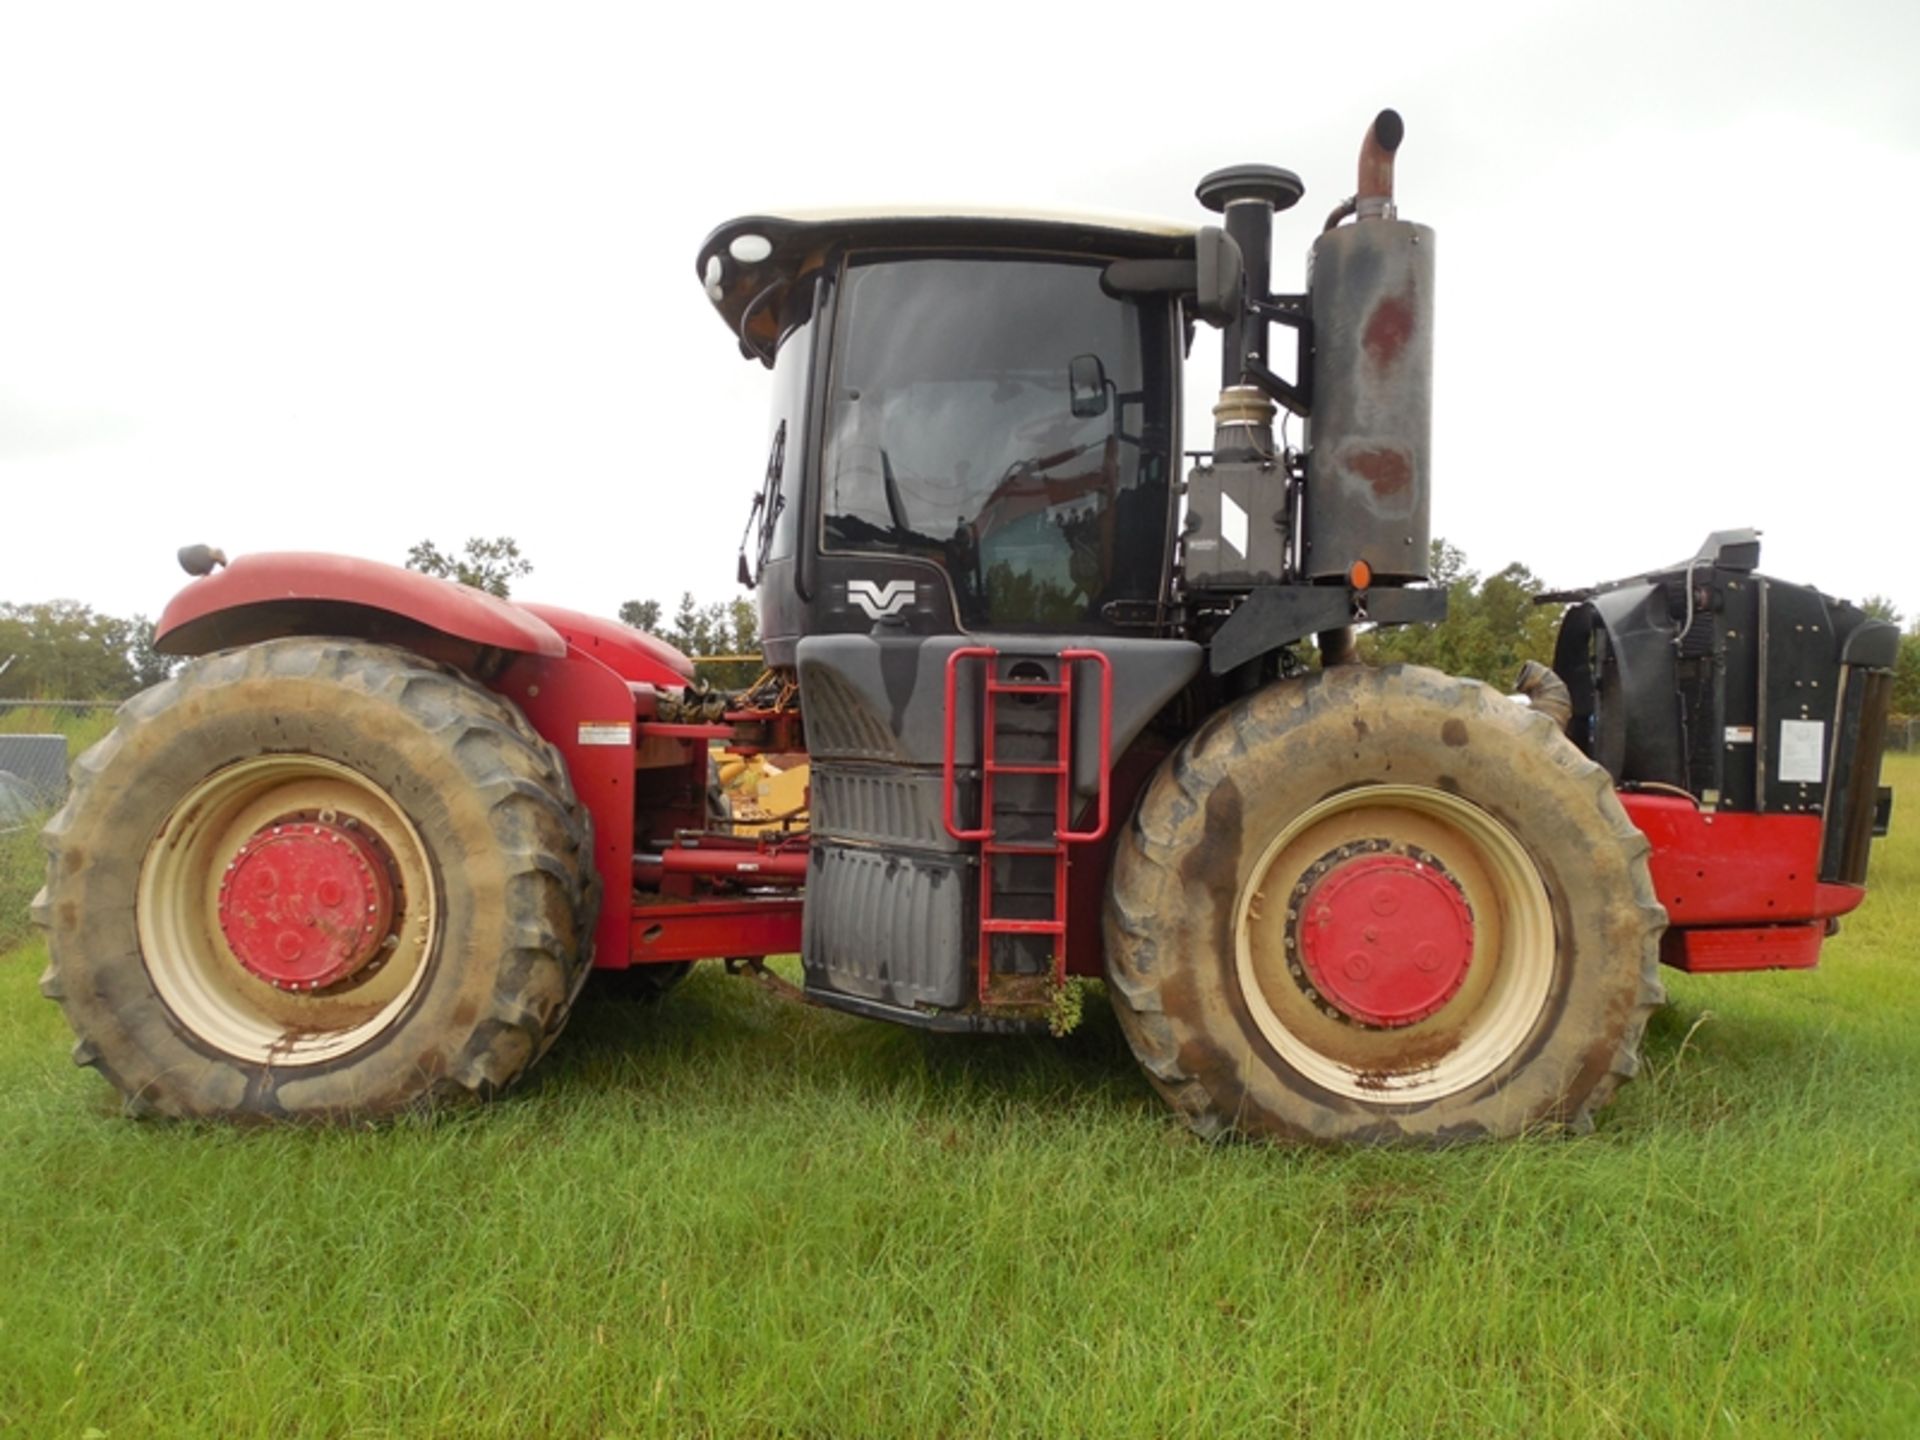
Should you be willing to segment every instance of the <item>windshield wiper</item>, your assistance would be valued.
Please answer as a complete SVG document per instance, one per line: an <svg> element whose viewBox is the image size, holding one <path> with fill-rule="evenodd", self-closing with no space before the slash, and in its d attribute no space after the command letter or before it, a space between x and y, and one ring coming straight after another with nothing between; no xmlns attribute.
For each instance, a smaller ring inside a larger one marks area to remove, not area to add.
<svg viewBox="0 0 1920 1440"><path fill-rule="evenodd" d="M884 494L889 514L897 534L903 537L913 535L912 528L908 521L903 500L887 450L883 447L879 448Z"/></svg>

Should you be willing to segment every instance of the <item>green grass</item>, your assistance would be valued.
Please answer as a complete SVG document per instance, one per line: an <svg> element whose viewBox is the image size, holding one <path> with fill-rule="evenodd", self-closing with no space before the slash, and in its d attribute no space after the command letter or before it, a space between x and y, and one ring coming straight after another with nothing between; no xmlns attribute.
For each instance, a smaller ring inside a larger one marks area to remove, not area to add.
<svg viewBox="0 0 1920 1440"><path fill-rule="evenodd" d="M589 1004L531 1089L490 1110L376 1132L247 1132L123 1121L101 1082L66 1065L63 1021L33 990L43 952L29 942L0 966L0 1432L25 1436L721 1435L1909 1436L1920 1432L1920 758L1888 763L1906 810L1875 859L1875 893L1812 974L1670 979L1674 1002L1651 1027L1644 1071L1588 1138L1416 1154L1208 1148L1177 1130L1135 1072L1104 1006L1064 1042L929 1037L789 1007L721 974L700 974L657 1011Z"/></svg>

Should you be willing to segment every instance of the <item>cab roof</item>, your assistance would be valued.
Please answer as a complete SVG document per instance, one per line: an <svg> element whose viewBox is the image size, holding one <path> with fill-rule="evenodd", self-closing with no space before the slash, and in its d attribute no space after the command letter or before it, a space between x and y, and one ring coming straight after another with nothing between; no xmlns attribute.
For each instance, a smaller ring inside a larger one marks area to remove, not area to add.
<svg viewBox="0 0 1920 1440"><path fill-rule="evenodd" d="M1197 227L1159 220L1019 210L971 210L961 206L874 210L793 211L742 216L717 227L700 248L695 270L720 316L747 356L768 363L779 340L783 302L793 285L824 267L830 254L843 247L934 246L970 249L1031 248L1115 259L1184 257L1192 254Z"/></svg>

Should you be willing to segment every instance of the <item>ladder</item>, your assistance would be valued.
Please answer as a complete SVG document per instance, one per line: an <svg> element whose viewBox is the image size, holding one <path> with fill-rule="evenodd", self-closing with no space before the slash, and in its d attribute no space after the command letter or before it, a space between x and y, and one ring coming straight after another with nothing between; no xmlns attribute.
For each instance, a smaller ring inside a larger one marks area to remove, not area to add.
<svg viewBox="0 0 1920 1440"><path fill-rule="evenodd" d="M978 645L959 647L948 656L945 677L945 737L943 763L943 820L951 837L980 847L978 992L982 1006L1042 1004L1065 979L1069 909L1068 846L1101 840L1108 830L1113 670L1107 656L1098 650L1013 651ZM1087 664L1098 670L1098 786L1091 829L1073 830L1073 731L1076 669ZM980 759L980 824L964 827L958 816L957 714L963 667L979 664L983 672ZM996 942L1003 937L1044 937L1049 953L1043 974L995 965ZM1014 678L1022 660L1053 679ZM1002 709L1002 700L1024 702L1016 712ZM1010 757L1002 748L1007 745L1027 753ZM1008 829L1040 832L1008 836Z"/></svg>

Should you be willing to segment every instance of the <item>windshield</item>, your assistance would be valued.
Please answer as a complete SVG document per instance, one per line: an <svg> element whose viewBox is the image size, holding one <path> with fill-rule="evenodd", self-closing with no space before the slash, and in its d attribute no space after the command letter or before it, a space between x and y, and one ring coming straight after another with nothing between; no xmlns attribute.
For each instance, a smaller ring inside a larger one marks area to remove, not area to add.
<svg viewBox="0 0 1920 1440"><path fill-rule="evenodd" d="M950 576L963 623L976 627L1054 629L1111 624L1113 601L1152 602L1159 596L1166 536L1174 387L1168 309L1110 296L1100 287L1101 264L1012 256L1005 258L878 258L850 263L843 288L823 460L824 527L827 548L910 554L940 562Z"/></svg>

